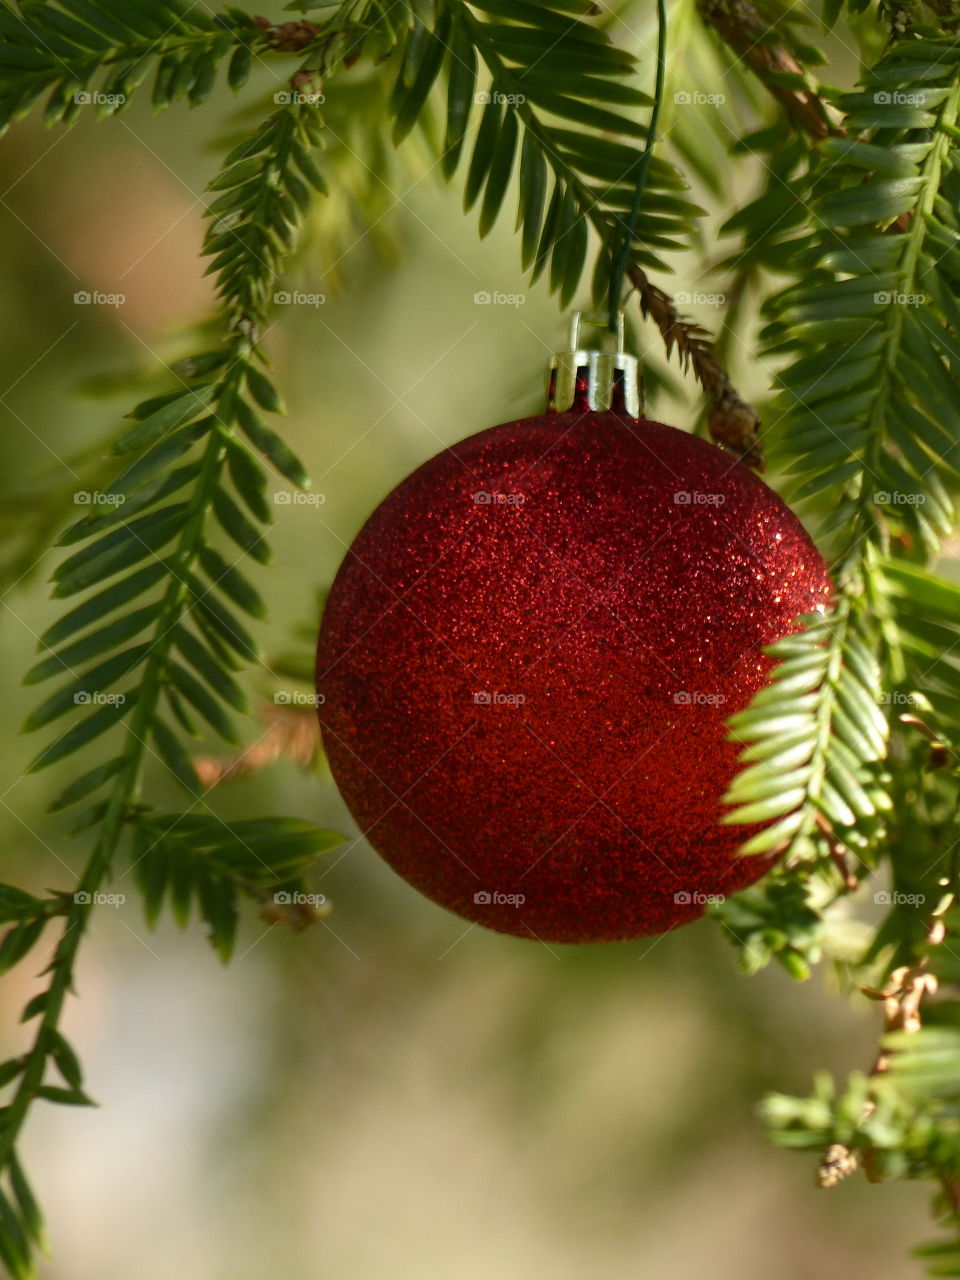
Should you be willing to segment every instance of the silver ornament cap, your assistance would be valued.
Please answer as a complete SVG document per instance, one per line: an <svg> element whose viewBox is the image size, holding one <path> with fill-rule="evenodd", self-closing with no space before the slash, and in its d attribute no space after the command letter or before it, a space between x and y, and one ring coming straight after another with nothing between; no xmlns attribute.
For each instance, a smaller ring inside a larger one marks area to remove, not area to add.
<svg viewBox="0 0 960 1280"><path fill-rule="evenodd" d="M606 315L576 311L571 318L570 350L558 353L551 360L547 402L548 409L560 412L581 409L622 412L638 420L642 415L644 402L642 371L639 360L624 350L624 312L618 312L615 333L610 332ZM603 335L588 346L581 340L581 331L586 325L600 330Z"/></svg>

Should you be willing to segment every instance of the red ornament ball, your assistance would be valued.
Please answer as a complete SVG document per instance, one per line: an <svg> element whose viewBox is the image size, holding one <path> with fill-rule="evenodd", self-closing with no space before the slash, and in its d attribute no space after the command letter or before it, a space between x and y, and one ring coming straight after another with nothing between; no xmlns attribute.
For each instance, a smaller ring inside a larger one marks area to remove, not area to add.
<svg viewBox="0 0 960 1280"><path fill-rule="evenodd" d="M727 741L724 721L765 683L771 663L760 649L793 629L794 618L824 606L831 590L824 563L799 521L769 488L721 449L674 428L609 412L549 413L487 429L441 452L403 481L374 512L352 545L332 587L320 634L316 674L323 741L339 790L369 841L401 876L430 898L466 918L507 933L556 942L619 940L660 932L700 916L709 895L727 895L757 880L769 862L735 856L746 829L720 826L721 800L736 770L738 746Z"/></svg>

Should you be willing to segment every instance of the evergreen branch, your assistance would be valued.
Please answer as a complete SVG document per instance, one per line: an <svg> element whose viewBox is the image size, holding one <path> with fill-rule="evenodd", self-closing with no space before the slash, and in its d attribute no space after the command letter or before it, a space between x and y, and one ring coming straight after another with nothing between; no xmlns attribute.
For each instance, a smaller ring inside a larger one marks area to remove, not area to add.
<svg viewBox="0 0 960 1280"><path fill-rule="evenodd" d="M915 1254L930 1261L930 1275L960 1275L960 1031L957 1026L960 1008L956 1000L934 1000L945 979L955 984L958 974L955 949L944 945L948 937L955 941L959 919L949 876L939 876L922 912L923 940L913 962L893 969L882 988L863 987L864 994L883 1004L884 1030L870 1074L854 1073L839 1092L829 1077L819 1076L812 1097L801 1099L771 1094L762 1108L772 1142L784 1147L821 1152L817 1181L824 1188L833 1188L860 1167L871 1182L891 1178L932 1180L939 1188L933 1208L949 1228L954 1239L922 1247ZM957 799L954 783L953 807Z"/></svg>
<svg viewBox="0 0 960 1280"><path fill-rule="evenodd" d="M956 885L956 776L948 766L953 758L952 747L944 760L944 746L952 741L926 722L930 712L921 711L915 698L899 700L894 694L889 701L896 706L910 705L911 710L900 711L893 749L899 767L893 771L891 794L893 804L888 833L881 852L889 867L889 891L875 895L875 901L889 907L864 956L865 964L881 966L877 982L888 981L894 972L924 965L931 954L931 912L944 894L944 886ZM956 976L943 969L942 962L953 957L937 946L933 968L944 981L955 982Z"/></svg>
<svg viewBox="0 0 960 1280"><path fill-rule="evenodd" d="M228 79L233 89L243 85L257 49L270 49L270 39L249 16L234 7L214 16L202 6L177 0L58 0L57 4L20 0L18 12L6 3L0 4L0 132L28 113L44 93L48 94L44 112L47 122L70 122L85 105L92 105L100 117L124 110L137 87L154 71L153 102L158 109L183 98L196 107L211 94L220 64L230 55Z"/></svg>
<svg viewBox="0 0 960 1280"><path fill-rule="evenodd" d="M924 25L927 17L926 8L942 30L948 31L956 26L958 12L955 0L877 0L876 13L877 20L887 23L892 38L899 38ZM870 9L872 0L822 0L822 20L825 27L830 30L844 11L855 16L865 13Z"/></svg>
<svg viewBox="0 0 960 1280"><path fill-rule="evenodd" d="M886 684L877 657L883 608L878 558L888 550L891 525L900 554L934 553L952 523L952 507L941 477L956 476L944 427L960 385L953 330L952 264L943 242L956 239L940 192L945 182L960 89L960 44L911 40L898 46L871 72L865 92L845 97L850 138L868 130L898 129L894 142L883 149L865 140L827 139L819 148L830 162L815 174L813 208L817 226L798 256L809 276L776 298L767 332L773 351L794 357L781 379L786 407L774 453L795 479L797 499L827 493L835 508L825 523L836 544L838 598L832 615L770 649L781 661L767 687L731 723L731 732L750 744L727 799L734 807L725 822L775 821L746 843L745 853L785 847L789 859L824 856L809 840L817 819L862 857L878 833L880 811L890 807L878 772L886 751L886 722L875 699ZM885 86L911 83L922 78L929 112L904 107ZM910 212L905 231L883 234L891 220ZM798 735L793 751L783 743L784 724ZM788 787L771 781L782 768L790 769ZM927 291L931 298L923 313L913 305ZM880 610L872 620L865 611L865 601ZM897 655L888 655L888 669L896 670Z"/></svg>
<svg viewBox="0 0 960 1280"><path fill-rule="evenodd" d="M778 661L767 686L729 722L730 736L746 746L740 758L743 765L725 799L732 808L722 821L735 824L772 823L750 838L740 851L745 855L782 855L782 863L816 860L822 851L821 835L835 836L857 853L865 855L877 833L881 813L890 807L878 771L886 752L887 726L876 700L879 678L872 625L859 594L843 595L827 615L813 618L802 632L776 642L766 651Z"/></svg>
<svg viewBox="0 0 960 1280"><path fill-rule="evenodd" d="M82 716L35 759L33 769L61 760L125 721L121 748L67 787L52 804L58 810L110 789L79 823L98 827L98 837L72 897L45 991L30 1004L39 1024L32 1046L7 1076L16 1082L12 1101L0 1114L0 1169L9 1175L10 1195L0 1199L0 1215L12 1222L5 1259L16 1277L32 1275L31 1216L17 1190L23 1178L14 1148L34 1099L84 1103L79 1066L70 1065L66 1090L46 1082L48 1062L67 1062L58 1024L73 978L77 949L125 831L132 830L134 863L151 923L168 891L176 917L184 923L195 900L221 956L228 957L236 925L236 892L290 894L310 861L341 838L283 818L228 825L213 816L183 814L154 819L138 801L142 772L151 755L159 759L202 806L204 800L195 771L168 718L196 735L196 713L227 741L236 741L230 713L246 704L232 673L240 659L256 660L256 646L233 608L260 618L265 609L254 587L232 560L270 556L258 526L270 520L265 472L240 435L295 485L307 483L302 467L283 441L262 421L257 410L282 408L273 384L259 366L259 341L277 277L310 202L309 187L323 189L311 155L321 128L316 102L302 93L273 113L256 135L233 150L213 184L205 251L211 258L225 331L224 344L179 366L190 385L137 406L113 453L133 458L91 512L65 531L60 544L78 548L57 567L55 595L85 597L49 629L41 644L45 654L27 678L35 682L69 671L70 681L32 714L27 728L39 728L71 711ZM38 939L47 915L15 925L0 951L10 963L22 957ZM214 527L235 548L229 560L213 545ZM185 488L187 499L169 504L166 499ZM147 630L147 641L123 647ZM140 561L145 566L116 580Z"/></svg>
<svg viewBox="0 0 960 1280"><path fill-rule="evenodd" d="M718 921L728 939L737 949L740 970L749 975L756 974L775 958L795 981L805 980L822 957L824 925L821 904L813 905L811 901L811 883L813 876L804 877L795 869L776 868L758 885L736 894L709 908L709 914ZM836 897L836 888L832 886L829 896Z"/></svg>
<svg viewBox="0 0 960 1280"><path fill-rule="evenodd" d="M825 527L836 549L837 615L848 625L827 640L828 666L813 687L794 684L794 702L825 731L792 779L796 794L773 804L767 818L788 825L787 859L811 858L828 867L824 836L839 841L870 866L883 856L891 866L890 909L863 960L885 965L888 1031L916 1013L919 996L931 990L927 955L943 935L915 906L940 902L944 884L955 884L955 859L943 860L955 841L956 785L939 783L937 770L954 757L938 727L957 725L956 666L949 652L957 642L960 593L902 559L930 557L953 522L949 489L958 477L949 417L957 393L956 176L951 154L956 133L960 52L956 42L909 39L897 44L870 74L861 93L841 96L846 127L817 148L823 158L798 189L813 202L814 234L796 235L804 216L798 203L778 240L750 250L754 255L785 253L799 279L774 301L766 335L771 353L792 358L781 380L786 410L771 453L795 478L795 497L830 501ZM862 1162L869 1176L933 1177L957 1226L958 1116L931 1070L928 1048L956 1073L960 1054L914 1023L885 1041L872 1075L852 1077L840 1096L823 1080L810 1100L773 1098L765 1105L773 1142L822 1150L821 1185L832 1185ZM772 717L791 708L789 659L745 715L757 738L741 758L745 766L728 797L739 804L732 822L755 813L780 748ZM878 703L927 735L918 748L897 734L892 779L879 773L888 749ZM956 1244L928 1251L947 1275ZM936 706L935 728L919 717L926 698ZM934 1019L956 1020L948 1005L932 1007Z"/></svg>
<svg viewBox="0 0 960 1280"><path fill-rule="evenodd" d="M260 350L274 291L317 193L340 182L316 164L325 76L337 66L401 50L388 108L396 142L428 116L427 101L441 73L447 84L441 168L449 178L466 158L465 197L485 236L501 214L514 176L523 265L568 303L579 289L592 240L599 241L593 295L602 301L635 198L650 99L633 85L634 61L590 21L587 0L416 0L346 0L315 21L273 22L228 9L215 16L182 0L0 0L0 130L48 93L47 118L68 121L88 101L103 115L120 109L152 70L156 105L205 99L224 65L229 85L240 87L257 52L304 55L278 111L230 153L212 186L205 250L219 299L223 338L175 368L181 385L136 407L113 449L120 463L96 506L64 532L54 594L76 603L46 631L29 683L60 679L24 727L68 726L33 762L38 770L109 738L114 746L56 796L55 812L88 802L74 829L97 832L76 889L40 898L0 885L0 972L32 953L48 926L58 931L46 984L23 1012L37 1028L27 1053L0 1065L12 1099L0 1112L0 1259L15 1278L32 1276L43 1223L16 1149L34 1100L89 1105L80 1064L59 1028L81 939L122 850L128 849L149 925L167 908L181 925L199 913L221 958L231 954L241 894L254 899L267 919L297 926L323 915L325 904L304 891L307 868L341 837L288 817L226 823L206 807L204 789L285 755L309 764L318 749L315 720L273 724L258 743L224 757L200 756L183 741L209 729L236 749L234 714L247 706L236 672L258 654L243 617L263 618L265 605L241 561L268 561L265 463L295 486L308 483L300 462L261 416L283 409ZM785 367L772 459L788 470L797 498L822 509L836 567L833 607L770 648L771 681L730 725L744 749L725 821L752 828L743 852L781 861L764 883L714 910L750 973L775 958L800 979L829 947L827 909L884 858L891 864L890 910L859 963L878 969L887 1025L873 1070L840 1090L821 1080L811 1100L771 1098L766 1109L774 1141L820 1152L822 1185L832 1185L860 1164L869 1175L936 1178L955 1227L960 1217L960 1005L932 996L960 980L959 950L941 944L960 930L960 911L941 895L954 889L960 698L960 590L923 569L952 523L952 493L960 484L951 420L960 387L959 139L960 42L917 26L911 6L881 8L897 38L856 94L821 92L804 70L819 60L777 0L697 0L702 20L782 107L795 130L785 144L782 121L740 140L733 153L767 155L764 189L723 228L744 238L731 260L738 293L765 271L792 279L767 308L766 351ZM717 441L759 466L758 418L731 385L718 346L648 276L691 239L699 212L677 170L654 155L627 270L642 311L713 401L709 428ZM158 813L141 800L142 777L154 756L192 796L185 812ZM960 1274L960 1241L926 1250L940 1274ZM364 82L361 133L372 132L383 88ZM726 174L705 170L707 187L722 195ZM948 31L956 15L939 0L932 7ZM363 140L373 156L383 136ZM830 20L843 0L826 0Z"/></svg>
<svg viewBox="0 0 960 1280"><path fill-rule="evenodd" d="M897 644L903 667L896 689L892 696L899 711L926 717L926 707L931 707L936 731L932 736L934 742L960 741L960 588L917 567L899 562L889 562L883 566L883 582L891 613L890 642Z"/></svg>
<svg viewBox="0 0 960 1280"><path fill-rule="evenodd" d="M559 291L561 306L568 304L578 286L586 258L589 224L600 236L605 259L596 301L602 301L615 234L622 234L634 194L635 142L615 141L609 134L644 140L648 130L618 105L648 105L648 96L620 82L633 71L633 60L605 41L586 23L566 18L558 31L483 22L463 3L452 9L462 33L479 54L492 77L493 89L485 105L471 156L465 200L468 209L482 196L481 235L494 226L517 155L527 151L526 182L522 170L518 222L525 232L524 267L532 265L533 280L550 265L550 287ZM687 220L703 212L680 194L686 185L672 167L654 157L648 176L648 199L638 221L631 260L662 267L651 248L683 248ZM575 71L588 76L590 102L564 93L562 84ZM575 131L548 121L550 115L579 125ZM500 0L486 0L482 7L501 12ZM546 10L526 17L546 21Z"/></svg>
<svg viewBox="0 0 960 1280"><path fill-rule="evenodd" d="M628 215L634 200L638 140L646 140L647 130L631 110L650 104L650 98L623 80L634 72L633 60L611 44L603 32L567 12L568 5L534 6L500 0L446 0L433 30L415 22L398 75L392 106L397 142L413 127L445 62L448 70L447 108L442 169L451 178L462 159L472 106L479 99L482 109L466 176L465 207L480 203L480 235L486 235L500 214L512 174L519 171L517 227L522 233L521 261L534 281L549 268L549 283L565 307L580 286L592 228L600 243L593 278L594 304L602 305L613 268L612 256L628 230ZM706 329L680 317L669 296L650 282L644 269L665 267L656 251L683 248L691 222L703 212L682 194L688 185L673 166L654 156L650 164L644 200L630 245L627 275L639 294L642 314L655 320L669 353L676 348L683 366L693 368L713 403L709 424L715 439L758 466L757 416L732 387ZM477 93L478 67L482 63L491 77L492 90Z"/></svg>
<svg viewBox="0 0 960 1280"><path fill-rule="evenodd" d="M785 411L770 449L786 464L796 500L838 490L846 494L826 523L837 549L841 579L862 559L864 540L885 549L892 528L898 548L934 554L952 522L952 505L942 481L956 474L952 441L943 428L960 387L960 370L954 349L956 224L940 191L953 181L949 160L960 92L960 43L903 41L870 74L864 92L843 97L850 139L829 139L819 148L829 162L815 178L813 197L817 230L798 255L808 275L773 301L767 335L770 354L790 354L793 362L780 379ZM882 147L858 136L865 130L886 142L893 127L896 140ZM906 230L884 235L891 221L908 213Z"/></svg>
<svg viewBox="0 0 960 1280"><path fill-rule="evenodd" d="M349 64L366 38L379 38L384 52L391 50L399 32L378 0L345 6L323 25L299 20L274 23L231 6L218 13L186 0L18 0L17 10L4 0L0 4L0 133L31 110L43 94L49 94L43 111L46 123L70 123L85 106L92 106L100 118L124 111L137 88L153 73L152 104L158 110L184 99L193 108L207 100L225 63L228 86L236 91L245 85L255 58L265 55L311 52L305 76L341 61Z"/></svg>

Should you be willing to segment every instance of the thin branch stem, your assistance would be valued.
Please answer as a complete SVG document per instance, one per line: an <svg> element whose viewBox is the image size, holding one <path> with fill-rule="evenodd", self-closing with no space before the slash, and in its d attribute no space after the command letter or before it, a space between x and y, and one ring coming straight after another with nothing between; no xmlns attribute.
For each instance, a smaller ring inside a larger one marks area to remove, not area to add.
<svg viewBox="0 0 960 1280"><path fill-rule="evenodd" d="M803 75L804 69L793 53L785 45L772 42L769 24L764 21L749 0L697 0L697 10L704 24L716 32L719 37L754 73L767 89L784 107L795 125L817 142L831 136L843 136L844 132L835 111L811 88L786 85L777 77Z"/></svg>
<svg viewBox="0 0 960 1280"><path fill-rule="evenodd" d="M755 409L741 397L730 379L712 336L705 328L680 316L670 295L652 283L639 265L633 262L626 273L637 291L642 314L653 321L661 333L668 356L676 349L682 366L692 370L711 401L708 424L711 436L716 443L730 449L756 470L763 470L763 457L758 434L760 419Z"/></svg>

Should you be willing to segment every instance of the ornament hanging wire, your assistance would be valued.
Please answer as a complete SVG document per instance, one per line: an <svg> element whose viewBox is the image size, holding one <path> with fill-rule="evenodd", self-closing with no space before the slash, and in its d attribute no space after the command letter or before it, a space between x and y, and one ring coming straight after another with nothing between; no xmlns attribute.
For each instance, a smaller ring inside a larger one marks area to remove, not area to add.
<svg viewBox="0 0 960 1280"><path fill-rule="evenodd" d="M608 327L611 332L617 331L617 316L620 309L623 286L650 166L660 110L664 91L666 42L667 26L664 0L657 0L658 37L657 44L657 66L654 101L644 149L637 163L637 179L634 197L621 246L612 264L609 296Z"/></svg>

